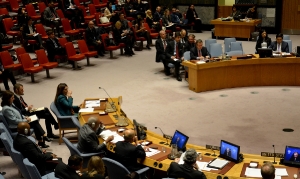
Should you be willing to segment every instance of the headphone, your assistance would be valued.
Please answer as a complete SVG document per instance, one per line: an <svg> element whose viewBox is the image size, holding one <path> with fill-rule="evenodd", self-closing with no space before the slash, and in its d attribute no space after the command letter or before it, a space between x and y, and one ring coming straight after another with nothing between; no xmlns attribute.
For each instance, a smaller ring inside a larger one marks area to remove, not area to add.
<svg viewBox="0 0 300 179"><path fill-rule="evenodd" d="M24 130L24 134L27 135L28 135L28 129L26 127Z"/></svg>
<svg viewBox="0 0 300 179"><path fill-rule="evenodd" d="M94 121L91 125L91 127L95 128L93 127L95 127L95 123Z"/></svg>

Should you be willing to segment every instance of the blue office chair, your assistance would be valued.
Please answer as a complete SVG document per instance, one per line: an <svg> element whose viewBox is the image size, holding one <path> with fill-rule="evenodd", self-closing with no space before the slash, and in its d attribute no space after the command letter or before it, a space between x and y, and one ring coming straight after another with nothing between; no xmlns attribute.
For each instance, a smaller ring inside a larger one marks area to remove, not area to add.
<svg viewBox="0 0 300 179"><path fill-rule="evenodd" d="M9 138L9 135L7 133L3 132L2 131L0 136L1 140L3 143L6 150L9 154L11 156L12 156L12 152L11 150L13 143L13 139L12 141L10 136ZM16 162L13 157L12 158L14 162L15 164Z"/></svg>
<svg viewBox="0 0 300 179"><path fill-rule="evenodd" d="M290 40L282 40L288 43L289 49L289 53L293 52L292 49L293 49L292 46L292 41Z"/></svg>
<svg viewBox="0 0 300 179"><path fill-rule="evenodd" d="M131 173L131 172L128 171L126 167L125 167L120 163L112 159L108 158L102 158L102 159L104 163L107 168L108 175L109 179L118 179L123 178L127 175ZM150 169L149 168L148 166L137 171L135 171L139 176L140 179L145 177L145 172ZM116 172L117 171L119 172Z"/></svg>
<svg viewBox="0 0 300 179"><path fill-rule="evenodd" d="M186 51L183 55L185 61L189 61L190 59L190 51Z"/></svg>
<svg viewBox="0 0 300 179"><path fill-rule="evenodd" d="M217 43L217 40L215 39L209 39L205 40L205 46L209 52L210 53L211 53L210 48L210 44L215 43Z"/></svg>
<svg viewBox="0 0 300 179"><path fill-rule="evenodd" d="M54 103L53 101L50 106L51 111L56 115L59 127L59 146L62 142L62 137L63 137L65 133L64 131L67 130L73 130L71 131L77 130L77 126L72 122L72 117L75 117L73 116L62 116L59 112L57 108ZM70 131L69 133L71 133Z"/></svg>
<svg viewBox="0 0 300 179"><path fill-rule="evenodd" d="M81 126L77 117L74 116L71 118L73 123L77 128L79 131L81 127Z"/></svg>
<svg viewBox="0 0 300 179"><path fill-rule="evenodd" d="M24 157L23 156L20 152L15 150L12 145L11 152L12 150L12 155L11 157L15 160L17 165L19 169L19 170L24 178L31 178L28 171L25 166L23 162Z"/></svg>
<svg viewBox="0 0 300 179"><path fill-rule="evenodd" d="M290 35L283 35L283 40L290 40Z"/></svg>
<svg viewBox="0 0 300 179"><path fill-rule="evenodd" d="M68 148L70 152L70 155L72 155L76 154L82 157L83 159L83 168L86 168L89 160L92 156L99 156L100 154L104 154L104 152L92 153L81 153L77 148L77 144L73 144L66 138L64 137L62 138Z"/></svg>
<svg viewBox="0 0 300 179"><path fill-rule="evenodd" d="M6 133L9 141L12 143L13 143L13 140L11 135L8 135L9 133L8 129L6 127L3 123L0 123L0 135L2 133Z"/></svg>
<svg viewBox="0 0 300 179"><path fill-rule="evenodd" d="M225 52L231 51L230 50L230 46L231 42L236 42L236 38L225 38L224 41L224 46L225 50L224 48Z"/></svg>
<svg viewBox="0 0 300 179"><path fill-rule="evenodd" d="M3 176L3 175L0 174L0 179L5 179Z"/></svg>
<svg viewBox="0 0 300 179"><path fill-rule="evenodd" d="M242 43L240 42L231 42L230 45L230 51L243 51Z"/></svg>
<svg viewBox="0 0 300 179"><path fill-rule="evenodd" d="M60 179L55 177L54 172L52 172L43 176L41 176L38 170L35 165L30 162L26 157L25 159L22 160L24 161L22 161L24 165L29 173L31 179Z"/></svg>
<svg viewBox="0 0 300 179"><path fill-rule="evenodd" d="M243 54L243 52L239 50L235 51L226 52L226 53L228 56L241 55Z"/></svg>
<svg viewBox="0 0 300 179"><path fill-rule="evenodd" d="M211 54L210 52L211 56L212 57L217 57L222 56L222 52L223 54L222 49L222 48L221 44L215 43L211 44L210 45Z"/></svg>

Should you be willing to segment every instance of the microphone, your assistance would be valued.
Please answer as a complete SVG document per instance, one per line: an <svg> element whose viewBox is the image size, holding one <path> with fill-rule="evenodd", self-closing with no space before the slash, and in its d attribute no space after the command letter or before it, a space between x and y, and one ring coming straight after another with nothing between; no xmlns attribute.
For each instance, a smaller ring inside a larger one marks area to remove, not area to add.
<svg viewBox="0 0 300 179"><path fill-rule="evenodd" d="M274 150L274 161L271 163L276 164L278 163L275 161L276 154L275 156L275 145L272 145Z"/></svg>
<svg viewBox="0 0 300 179"><path fill-rule="evenodd" d="M242 56L243 54L243 50L241 42L240 44L242 52Z"/></svg>
<svg viewBox="0 0 300 179"><path fill-rule="evenodd" d="M168 143L168 139L167 139L165 134L160 127L155 127L156 130L157 128L162 132L163 136L166 140L166 144L165 142L160 142L160 144L170 145Z"/></svg>
<svg viewBox="0 0 300 179"><path fill-rule="evenodd" d="M117 114L113 116L117 119L118 119L117 110L115 105L114 104L113 100L112 99L105 89L101 87L98 88L101 89L105 91L105 92L109 97L111 101L111 103L108 101L113 109L114 109L116 113Z"/></svg>

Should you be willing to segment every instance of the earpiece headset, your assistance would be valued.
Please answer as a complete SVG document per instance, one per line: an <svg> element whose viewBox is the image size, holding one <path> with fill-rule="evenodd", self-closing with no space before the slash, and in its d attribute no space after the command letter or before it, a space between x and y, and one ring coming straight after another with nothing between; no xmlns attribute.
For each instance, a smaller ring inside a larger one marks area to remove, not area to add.
<svg viewBox="0 0 300 179"><path fill-rule="evenodd" d="M28 133L28 129L26 127L24 130L24 134L27 135Z"/></svg>
<svg viewBox="0 0 300 179"><path fill-rule="evenodd" d="M95 127L95 123L94 121L91 125L91 127L95 128L93 127Z"/></svg>

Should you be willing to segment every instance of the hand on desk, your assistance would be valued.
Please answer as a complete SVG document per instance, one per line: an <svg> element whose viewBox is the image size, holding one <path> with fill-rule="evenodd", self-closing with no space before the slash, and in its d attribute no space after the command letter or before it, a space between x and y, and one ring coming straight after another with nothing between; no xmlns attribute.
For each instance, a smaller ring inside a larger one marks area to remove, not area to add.
<svg viewBox="0 0 300 179"><path fill-rule="evenodd" d="M114 136L109 136L105 141L106 143L111 142L114 138Z"/></svg>
<svg viewBox="0 0 300 179"><path fill-rule="evenodd" d="M150 151L149 147L145 146L143 148L145 152L150 152Z"/></svg>

